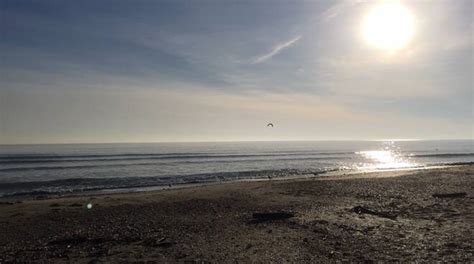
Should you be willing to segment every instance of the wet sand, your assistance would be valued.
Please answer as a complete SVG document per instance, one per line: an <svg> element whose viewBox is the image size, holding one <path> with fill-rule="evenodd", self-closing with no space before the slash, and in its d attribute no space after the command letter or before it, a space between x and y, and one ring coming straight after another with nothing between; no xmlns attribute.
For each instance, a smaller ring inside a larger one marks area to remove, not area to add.
<svg viewBox="0 0 474 264"><path fill-rule="evenodd" d="M474 252L472 243L474 218L474 165L416 171L386 172L279 181L246 182L137 193L68 197L0 204L0 262L68 262L79 263L155 262L159 263L198 262L230 263L237 262L281 263L288 262L297 263L334 262L409 261L426 262L441 261L474 262ZM85 208L88 203L93 204L91 209Z"/></svg>

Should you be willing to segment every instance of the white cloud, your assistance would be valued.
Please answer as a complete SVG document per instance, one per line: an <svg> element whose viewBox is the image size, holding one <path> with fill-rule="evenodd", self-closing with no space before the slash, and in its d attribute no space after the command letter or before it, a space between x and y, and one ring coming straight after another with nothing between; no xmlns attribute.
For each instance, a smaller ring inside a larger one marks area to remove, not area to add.
<svg viewBox="0 0 474 264"><path fill-rule="evenodd" d="M255 58L251 61L251 64L257 64L262 63L270 59L274 56L278 54L285 49L290 47L296 44L302 37L301 35L300 35L288 41L281 43L277 45L268 53L259 56Z"/></svg>

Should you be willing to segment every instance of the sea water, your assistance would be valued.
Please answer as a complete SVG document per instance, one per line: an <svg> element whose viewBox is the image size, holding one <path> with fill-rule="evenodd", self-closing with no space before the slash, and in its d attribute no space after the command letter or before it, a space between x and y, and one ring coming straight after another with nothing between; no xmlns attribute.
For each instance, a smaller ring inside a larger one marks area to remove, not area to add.
<svg viewBox="0 0 474 264"><path fill-rule="evenodd" d="M11 145L0 145L0 196L47 194L48 193L68 193L88 191L139 189L153 187L188 184L214 183L239 180L276 179L280 177L311 175L319 175L331 171L365 171L421 168L433 166L474 163L474 140L444 140L442 141L305 141L283 142L244 142L178 143L102 144Z"/></svg>

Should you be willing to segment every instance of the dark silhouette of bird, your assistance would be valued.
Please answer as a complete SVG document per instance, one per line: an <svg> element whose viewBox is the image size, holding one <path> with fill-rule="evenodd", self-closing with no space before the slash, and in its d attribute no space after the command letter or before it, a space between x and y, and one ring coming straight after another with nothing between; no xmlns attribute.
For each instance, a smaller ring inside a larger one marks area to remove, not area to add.
<svg viewBox="0 0 474 264"><path fill-rule="evenodd" d="M274 127L273 123L269 123L268 122L267 127Z"/></svg>

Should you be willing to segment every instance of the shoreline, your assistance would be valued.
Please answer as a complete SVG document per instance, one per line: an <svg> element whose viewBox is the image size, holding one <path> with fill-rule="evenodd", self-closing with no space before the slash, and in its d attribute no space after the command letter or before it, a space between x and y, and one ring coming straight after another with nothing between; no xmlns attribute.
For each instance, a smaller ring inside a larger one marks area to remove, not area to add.
<svg viewBox="0 0 474 264"><path fill-rule="evenodd" d="M84 263L105 261L110 262L156 261L163 263L188 262L322 262L401 261L418 262L441 261L468 262L474 260L474 250L471 242L474 213L474 165L413 171L370 173L358 178L319 178L270 181L239 182L155 191L53 198L45 200L28 200L21 203L0 205L0 262L71 262Z"/></svg>
<svg viewBox="0 0 474 264"><path fill-rule="evenodd" d="M9 194L0 197L0 203L10 203L21 202L27 200L40 200L60 198L87 196L108 195L133 193L150 192L155 192L168 190L194 188L197 187L246 182L284 181L317 179L322 180L342 179L363 178L371 177L371 175L384 174L384 177L396 177L404 174L407 172L413 172L463 166L469 166L474 165L474 162L465 162L461 163L446 164L399 168L378 169L366 170L351 169L331 170L319 174L311 173L268 178L253 178L219 181L196 183L186 183L174 184L170 187L169 185L143 186L134 187L102 188L94 190L63 192L44 192Z"/></svg>

